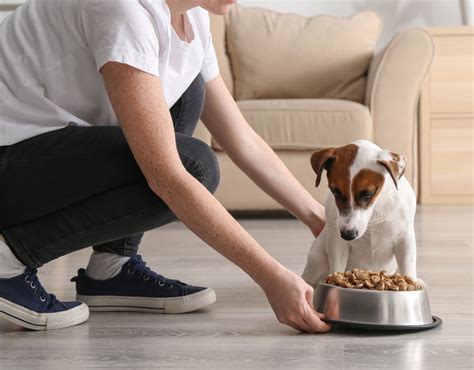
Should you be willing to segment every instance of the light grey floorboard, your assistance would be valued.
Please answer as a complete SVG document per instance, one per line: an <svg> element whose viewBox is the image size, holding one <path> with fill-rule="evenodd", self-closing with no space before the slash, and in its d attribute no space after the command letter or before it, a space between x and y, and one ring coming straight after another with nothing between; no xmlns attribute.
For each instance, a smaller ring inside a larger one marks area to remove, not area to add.
<svg viewBox="0 0 474 370"><path fill-rule="evenodd" d="M195 284L213 287L217 291L218 302L206 310L186 315L159 315L128 313L93 313L88 322L77 327L49 332L29 332L5 321L0 321L0 368L159 368L198 368L221 369L225 368L338 369L356 368L441 369L465 369L473 367L473 208L464 206L419 206L416 222L420 275L428 285L432 311L444 320L443 326L431 331L402 334L398 333L357 332L337 330L325 335L309 335L299 333L278 323L259 288L242 272L211 249L178 223L147 233L141 252L150 265L164 274ZM301 273L312 238L308 230L296 220L240 220L244 227L277 259L296 272ZM74 295L73 283L68 281L76 269L85 265L90 250L83 250L50 263L39 272L45 287L63 299L72 299Z"/></svg>

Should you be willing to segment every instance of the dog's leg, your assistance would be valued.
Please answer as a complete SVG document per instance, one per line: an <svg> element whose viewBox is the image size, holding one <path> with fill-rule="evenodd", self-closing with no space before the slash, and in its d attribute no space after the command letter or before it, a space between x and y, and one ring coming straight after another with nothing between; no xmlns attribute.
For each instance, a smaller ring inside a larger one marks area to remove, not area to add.
<svg viewBox="0 0 474 370"><path fill-rule="evenodd" d="M407 233L397 244L394 251L399 270L401 274L407 275L416 279L417 278L416 265L416 243L414 227L413 225L410 225L407 230Z"/></svg>
<svg viewBox="0 0 474 370"><path fill-rule="evenodd" d="M329 273L339 272L343 272L346 270L349 253L350 248L349 243L338 236L333 243L329 245L328 253L329 257Z"/></svg>
<svg viewBox="0 0 474 370"><path fill-rule="evenodd" d="M344 272L346 268L350 249L349 242L341 238L338 228L334 225L328 232L328 239L327 252L329 259L329 273L340 272Z"/></svg>
<svg viewBox="0 0 474 370"><path fill-rule="evenodd" d="M326 253L327 235L327 228L325 227L319 236L313 242L309 253L307 259L307 263L303 272L302 277L308 284L315 288L317 284L327 276L328 272L328 257Z"/></svg>

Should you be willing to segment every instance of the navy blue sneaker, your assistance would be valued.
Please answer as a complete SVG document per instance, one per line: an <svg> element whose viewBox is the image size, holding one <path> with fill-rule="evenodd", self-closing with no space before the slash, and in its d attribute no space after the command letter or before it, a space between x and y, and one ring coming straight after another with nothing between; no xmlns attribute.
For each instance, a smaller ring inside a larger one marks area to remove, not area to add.
<svg viewBox="0 0 474 370"><path fill-rule="evenodd" d="M34 330L46 330L64 328L79 324L87 320L89 316L89 311L87 305L81 302L61 302L52 294L48 294L39 282L36 269L27 268L24 273L15 277L6 279L0 279L0 316L26 328Z"/></svg>
<svg viewBox="0 0 474 370"><path fill-rule="evenodd" d="M84 269L80 269L77 276L70 280L76 282L77 299L86 303L91 311L131 311L161 313L184 313L197 310L216 302L216 296L214 290L207 288L188 285L178 280L173 280L158 274L147 267L140 255L132 257L122 268L119 274L112 278L104 280L96 280L89 277Z"/></svg>

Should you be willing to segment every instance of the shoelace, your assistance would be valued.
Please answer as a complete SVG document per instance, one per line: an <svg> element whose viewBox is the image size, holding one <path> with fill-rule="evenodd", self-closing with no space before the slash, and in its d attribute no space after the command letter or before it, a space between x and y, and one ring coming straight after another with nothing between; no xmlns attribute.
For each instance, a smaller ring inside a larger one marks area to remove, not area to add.
<svg viewBox="0 0 474 370"><path fill-rule="evenodd" d="M139 254L130 258L129 262L128 273L133 275L134 274L143 277L145 281L151 280L153 284L159 283L157 284L162 287L168 284L168 288L172 288L175 284L186 285L178 280L169 279L151 270L149 266L147 268L145 260L144 262Z"/></svg>
<svg viewBox="0 0 474 370"><path fill-rule="evenodd" d="M58 300L54 294L49 294L41 284L39 281L37 274L37 269L27 268L25 272L26 274L25 278L25 282L28 284L30 288L35 290L35 291L39 296L41 301L46 303L47 307L53 306Z"/></svg>

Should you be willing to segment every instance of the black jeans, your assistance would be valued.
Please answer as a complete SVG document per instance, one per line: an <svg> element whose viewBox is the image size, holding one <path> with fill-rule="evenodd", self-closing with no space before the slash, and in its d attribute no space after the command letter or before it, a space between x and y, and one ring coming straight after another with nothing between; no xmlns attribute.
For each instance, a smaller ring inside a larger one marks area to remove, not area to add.
<svg viewBox="0 0 474 370"><path fill-rule="evenodd" d="M117 126L82 127L71 125L62 129L40 135L13 145L0 147L0 230L16 257L29 267L38 267L54 259L80 249L91 246L96 250L130 256L135 255L144 232L171 222L176 218L163 201L151 191L130 150L121 128ZM192 137L202 111L205 95L205 83L199 74L187 90L170 110L175 128L177 147L181 159L186 169L210 191L214 193L219 181L219 169L216 157L208 145Z"/></svg>

